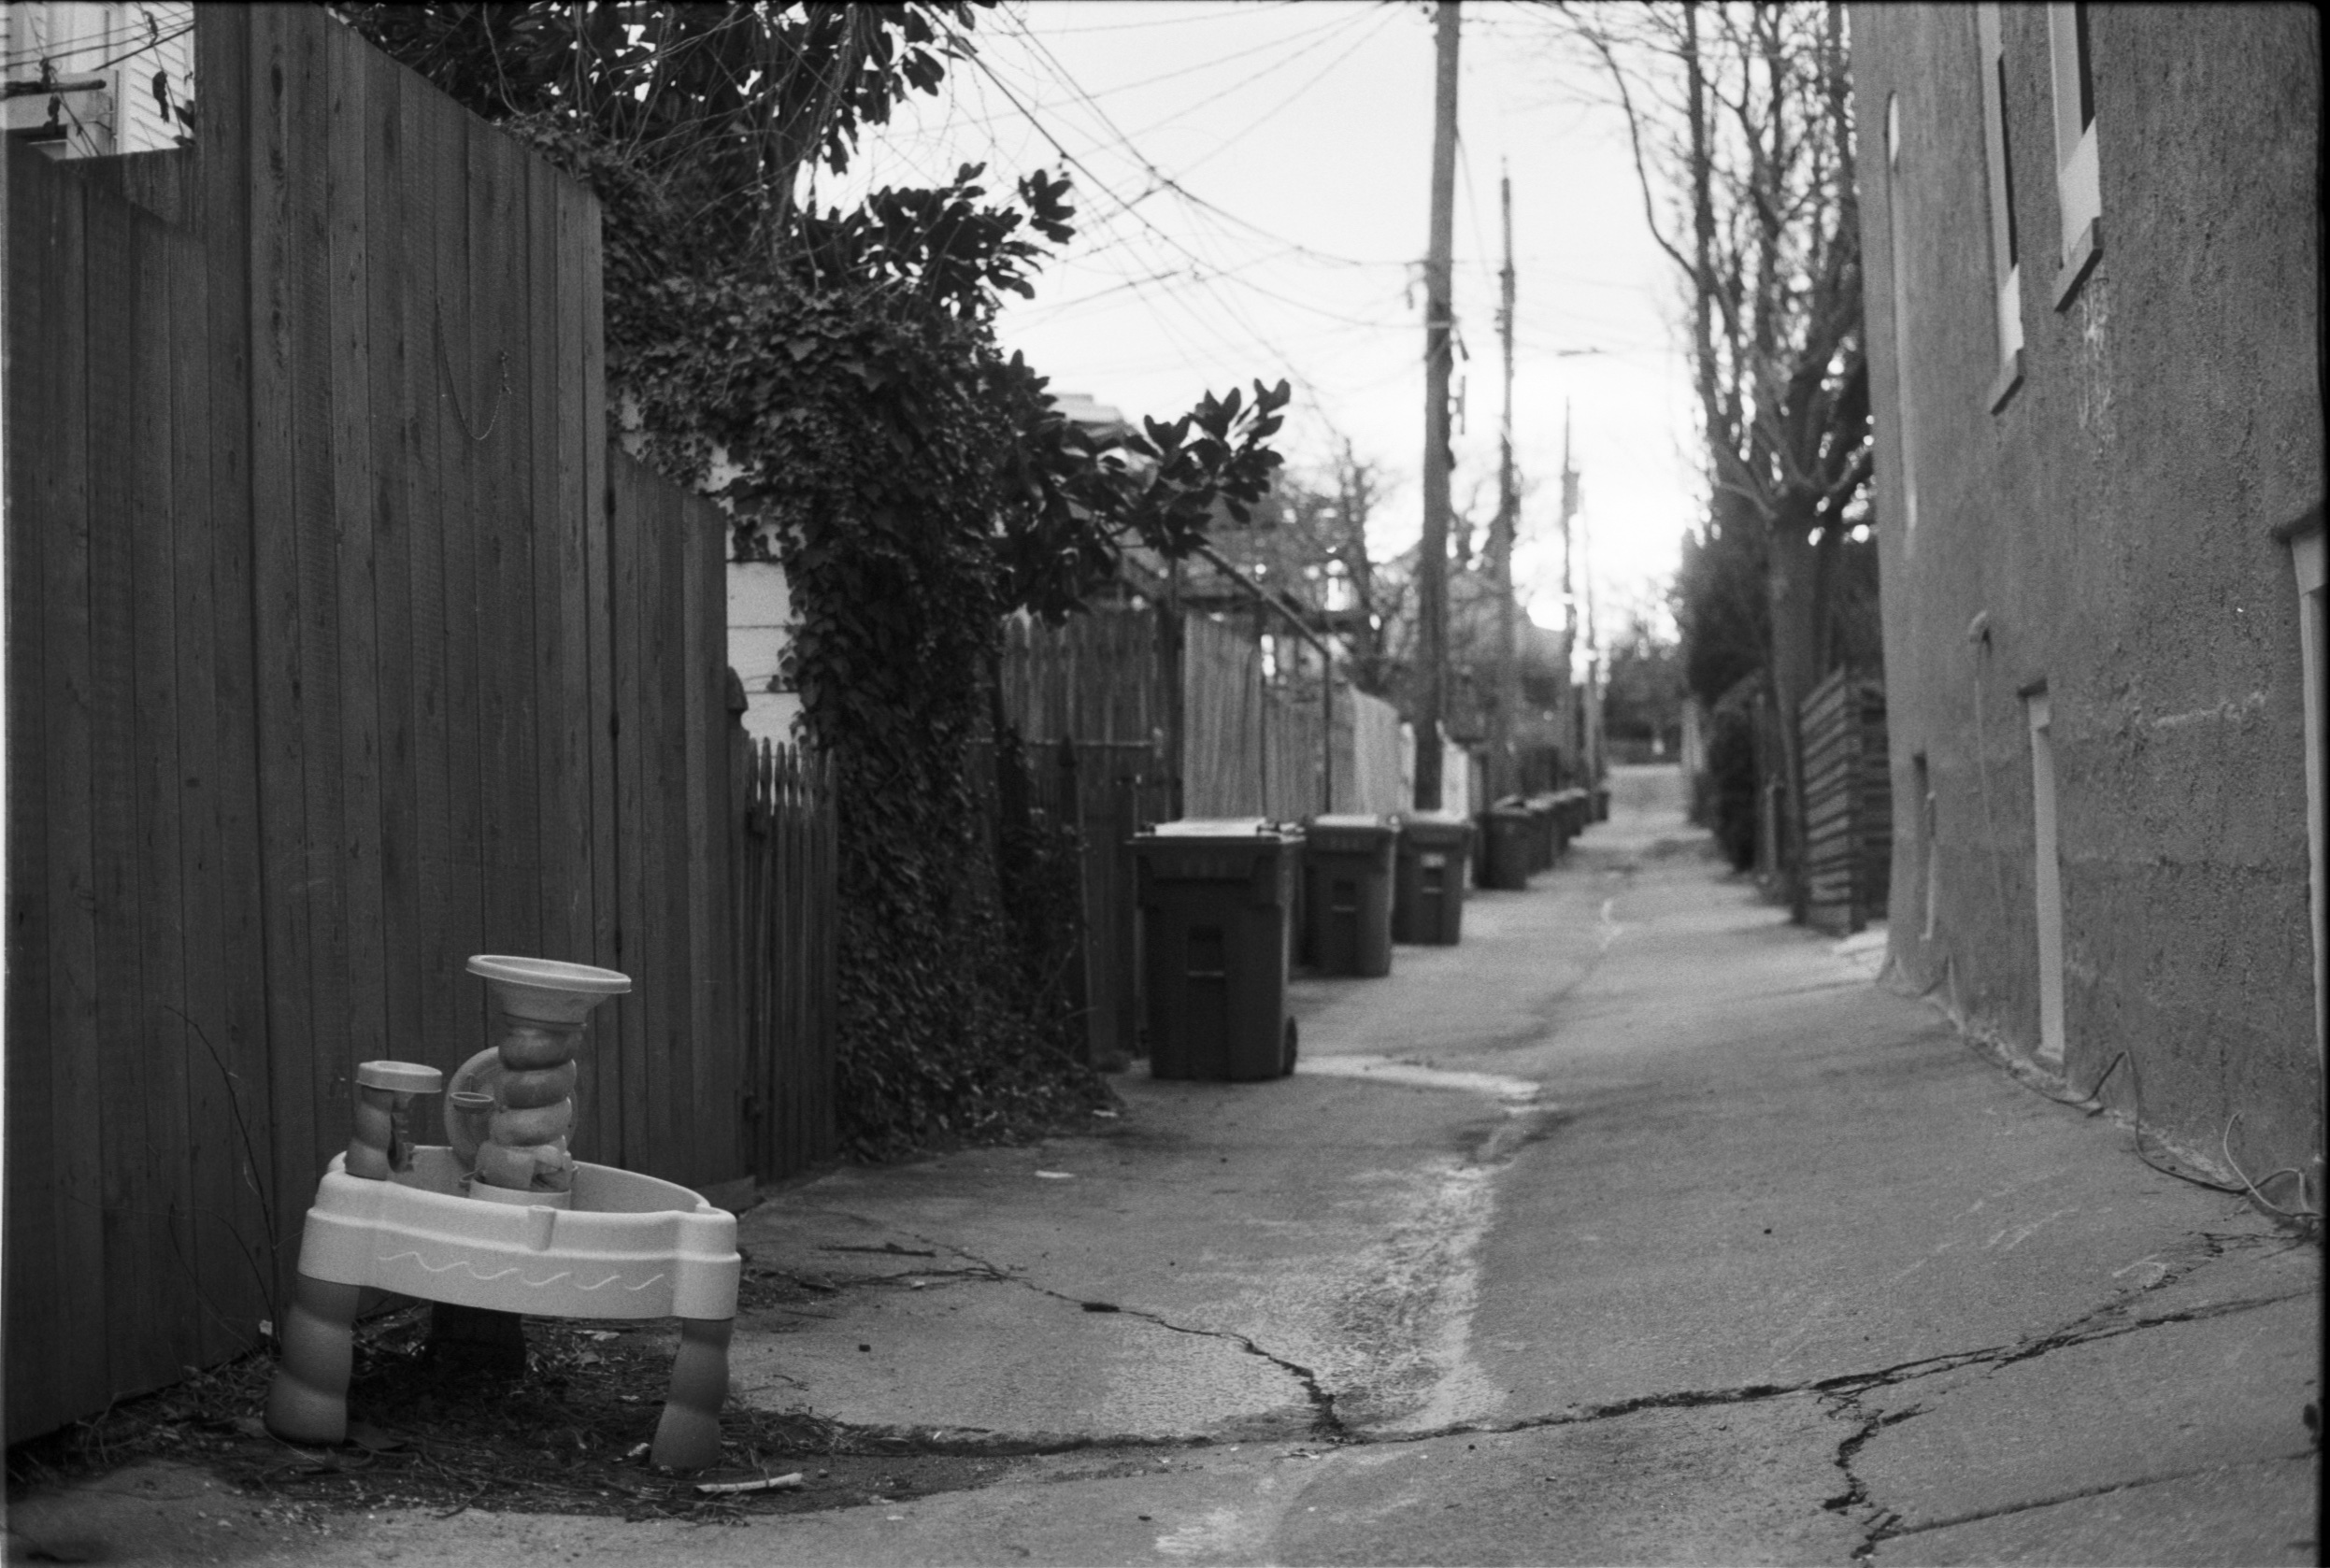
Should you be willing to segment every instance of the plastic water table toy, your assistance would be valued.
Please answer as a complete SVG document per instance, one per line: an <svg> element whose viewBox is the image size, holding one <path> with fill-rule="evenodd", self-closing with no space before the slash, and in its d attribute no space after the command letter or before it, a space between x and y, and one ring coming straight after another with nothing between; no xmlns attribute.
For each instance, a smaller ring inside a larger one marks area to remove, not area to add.
<svg viewBox="0 0 2330 1568"><path fill-rule="evenodd" d="M455 1071L444 1111L449 1145L413 1146L407 1136L411 1099L443 1086L437 1068L386 1060L360 1064L351 1143L327 1168L306 1219L293 1296L264 1413L267 1429L289 1441L333 1444L345 1439L354 1319L364 1288L459 1305L532 1315L588 1319L679 1318L681 1334L668 1397L649 1456L654 1465L696 1470L715 1461L740 1269L735 1217L678 1184L570 1158L566 1147L584 1018L604 998L630 991L630 977L610 970L539 959L478 955L466 966L491 985L507 1019L503 1038Z"/></svg>

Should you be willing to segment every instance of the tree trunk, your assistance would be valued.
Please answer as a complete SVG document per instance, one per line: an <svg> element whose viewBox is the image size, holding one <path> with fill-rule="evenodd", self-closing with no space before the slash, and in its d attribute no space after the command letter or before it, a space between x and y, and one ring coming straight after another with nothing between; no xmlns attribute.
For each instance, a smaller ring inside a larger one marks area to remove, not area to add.
<svg viewBox="0 0 2330 1568"><path fill-rule="evenodd" d="M1770 644L1768 663L1780 754L1776 760L1781 790L1778 870L1794 919L1805 919L1803 775L1796 706L1821 677L1816 610L1817 549L1808 539L1818 520L1817 496L1791 490L1783 493L1769 533L1766 579Z"/></svg>

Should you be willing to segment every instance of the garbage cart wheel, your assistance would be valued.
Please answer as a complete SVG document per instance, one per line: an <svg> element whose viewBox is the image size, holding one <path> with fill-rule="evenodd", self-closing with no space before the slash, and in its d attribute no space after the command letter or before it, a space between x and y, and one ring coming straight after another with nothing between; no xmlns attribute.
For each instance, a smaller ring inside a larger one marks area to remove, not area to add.
<svg viewBox="0 0 2330 1568"><path fill-rule="evenodd" d="M1297 1054L1297 1028L1295 1020L1289 1019L1285 1023L1280 1076L1291 1076L1294 1070Z"/></svg>

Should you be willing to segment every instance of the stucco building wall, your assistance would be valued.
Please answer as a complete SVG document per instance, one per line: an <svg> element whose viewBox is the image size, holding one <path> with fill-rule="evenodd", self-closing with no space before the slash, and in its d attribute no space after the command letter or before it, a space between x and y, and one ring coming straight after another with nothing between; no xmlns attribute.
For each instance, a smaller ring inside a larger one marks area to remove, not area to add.
<svg viewBox="0 0 2330 1568"><path fill-rule="evenodd" d="M2222 1139L2253 1176L2283 1165L2309 1169L2319 1203L2321 1063L2309 895L2304 689L2291 549L2272 532L2323 500L2323 472L2316 197L2320 19L2298 7L2091 7L2089 36L2101 210L2099 260L2057 307L2061 229L2047 8L2001 7L2004 116L2022 260L2023 378L1994 411L2001 373L1977 10L1923 6L1854 7L1852 23L1896 839L1890 927L1896 965L2020 1056L2036 1056L2041 1037L2031 695L2041 684L2051 718L2062 894L2066 1080L2083 1091L2125 1050L2107 1092L2170 1143L2220 1167ZM1898 118L1898 158L1886 157L1888 106Z"/></svg>

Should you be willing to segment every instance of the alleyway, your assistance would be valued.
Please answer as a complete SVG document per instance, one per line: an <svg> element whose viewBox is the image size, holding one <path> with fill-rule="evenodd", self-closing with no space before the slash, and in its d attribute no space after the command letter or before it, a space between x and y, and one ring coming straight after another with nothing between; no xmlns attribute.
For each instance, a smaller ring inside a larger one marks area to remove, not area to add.
<svg viewBox="0 0 2330 1568"><path fill-rule="evenodd" d="M1239 1087L1119 1080L1127 1109L1085 1137L832 1176L771 1197L742 1226L757 1293L736 1336L735 1398L898 1432L894 1464L809 1472L811 1490L848 1488L849 1504L720 1529L511 1515L382 1516L330 1541L351 1562L2311 1562L2315 1459L2300 1411L2316 1394L2318 1253L2280 1237L2244 1204L2154 1174L2129 1153L2127 1130L2044 1101L1973 1054L1928 1008L1873 984L1874 959L1787 926L1681 822L1671 770L1621 770L1612 814L1527 892L1477 895L1458 948L1400 948L1391 979L1302 983L1303 1067L1287 1082Z"/></svg>

